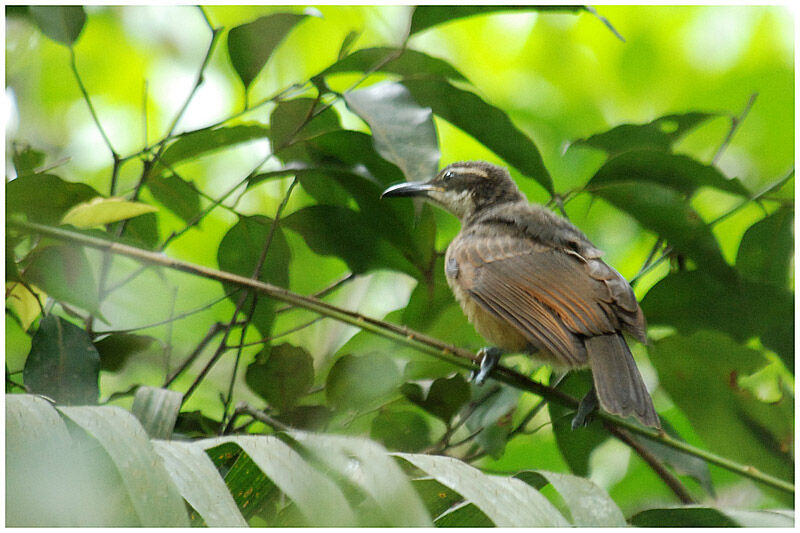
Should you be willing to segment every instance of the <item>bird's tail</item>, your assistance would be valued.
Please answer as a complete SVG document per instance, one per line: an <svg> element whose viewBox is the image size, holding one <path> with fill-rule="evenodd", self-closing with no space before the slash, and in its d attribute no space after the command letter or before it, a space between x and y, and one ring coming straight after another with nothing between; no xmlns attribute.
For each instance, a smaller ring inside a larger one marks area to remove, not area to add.
<svg viewBox="0 0 800 533"><path fill-rule="evenodd" d="M624 417L632 415L645 425L660 428L660 422L653 405L652 400L646 388L624 337L619 333L590 337L585 340L585 344L592 371L595 390L601 407L604 411Z"/></svg>

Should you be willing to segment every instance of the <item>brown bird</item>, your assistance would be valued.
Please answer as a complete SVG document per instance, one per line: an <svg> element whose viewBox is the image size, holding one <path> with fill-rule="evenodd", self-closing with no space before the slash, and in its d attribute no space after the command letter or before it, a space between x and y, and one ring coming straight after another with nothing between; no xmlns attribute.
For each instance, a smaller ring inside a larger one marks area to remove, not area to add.
<svg viewBox="0 0 800 533"><path fill-rule="evenodd" d="M481 369L474 378L477 383L482 383L505 351L529 353L560 371L590 366L593 377L593 388L582 402L572 426L584 425L587 417L598 404L607 412L625 417L632 415L647 426L660 427L659 419L622 332L626 331L642 342L646 342L646 322L631 287L619 273L600 259L602 254L575 225L542 206L528 203L506 169L481 161L451 163L428 182L406 182L388 188L381 197L422 196L456 215L461 220L461 231L447 248L445 259L446 278L459 304L477 331L495 347L482 349Z"/></svg>

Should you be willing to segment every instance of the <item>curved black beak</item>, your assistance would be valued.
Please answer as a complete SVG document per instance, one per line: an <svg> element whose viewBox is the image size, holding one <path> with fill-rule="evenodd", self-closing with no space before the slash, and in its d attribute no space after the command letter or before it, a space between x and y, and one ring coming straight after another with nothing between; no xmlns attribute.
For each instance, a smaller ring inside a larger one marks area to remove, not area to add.
<svg viewBox="0 0 800 533"><path fill-rule="evenodd" d="M381 194L381 198L394 197L403 197L426 196L427 192L433 190L440 190L440 188L427 182L404 182L389 187Z"/></svg>

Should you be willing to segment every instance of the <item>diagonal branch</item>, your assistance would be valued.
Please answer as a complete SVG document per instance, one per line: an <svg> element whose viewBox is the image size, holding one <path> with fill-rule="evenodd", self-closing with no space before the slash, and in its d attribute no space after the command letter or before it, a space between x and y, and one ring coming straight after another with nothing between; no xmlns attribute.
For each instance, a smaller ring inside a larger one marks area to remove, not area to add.
<svg viewBox="0 0 800 533"><path fill-rule="evenodd" d="M408 346L462 368L475 369L479 366L480 357L472 352L446 343L438 339L402 326L365 316L359 313L341 308L315 298L301 295L280 287L242 276L201 266L130 246L65 229L11 219L6 222L10 228L38 234L107 252L221 282L230 283L262 293L277 300L313 311ZM749 465L743 465L671 437L662 431L657 431L600 411L595 416L605 422L686 453L741 475L786 492L794 493L794 484L762 472ZM539 383L510 368L498 366L491 376L496 380L519 389L530 392L573 409L577 409L579 403L577 399L561 391Z"/></svg>

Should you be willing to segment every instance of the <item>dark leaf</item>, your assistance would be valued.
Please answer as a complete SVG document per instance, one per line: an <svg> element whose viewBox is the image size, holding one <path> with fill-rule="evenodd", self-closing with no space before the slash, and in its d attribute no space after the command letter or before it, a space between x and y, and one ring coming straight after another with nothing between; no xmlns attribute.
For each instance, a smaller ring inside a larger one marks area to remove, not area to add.
<svg viewBox="0 0 800 533"><path fill-rule="evenodd" d="M370 437L384 444L388 449L406 452L418 452L431 444L430 435L430 428L424 417L413 411L406 409L383 409L372 421Z"/></svg>
<svg viewBox="0 0 800 533"><path fill-rule="evenodd" d="M200 197L199 193L193 183L184 180L175 174L164 177L153 177L147 181L147 186L155 199L180 218L186 222L191 221L201 213Z"/></svg>
<svg viewBox="0 0 800 533"><path fill-rule="evenodd" d="M489 528L495 525L475 504L464 502L462 505L458 505L447 511L435 519L435 525L440 528L447 527L468 528L485 527Z"/></svg>
<svg viewBox="0 0 800 533"><path fill-rule="evenodd" d="M692 527L696 528L707 527L781 527L790 528L794 526L793 518L781 512L769 511L748 511L737 509L717 509L709 507L691 506L693 507L663 508L649 509L638 513L630 518L631 525L638 527L656 527L660 528L669 527L675 528L684 527Z"/></svg>
<svg viewBox="0 0 800 533"><path fill-rule="evenodd" d="M263 216L242 217L225 235L220 243L217 256L219 267L223 270L248 277L252 277L268 238L273 220ZM288 286L289 281L288 268L291 256L289 247L280 227L275 230L258 279L262 281L284 287ZM263 336L269 335L274 317L275 302L270 298L258 297L255 308L250 316L252 323ZM251 310L253 296L249 295L241 309L247 313ZM237 291L230 296L233 303L237 302L241 295ZM236 287L226 285L226 291L233 291Z"/></svg>
<svg viewBox="0 0 800 533"><path fill-rule="evenodd" d="M743 342L752 337L760 336L764 345L778 352L788 369L792 369L794 364L794 306L792 293L779 287L741 280L734 282L725 282L698 271L688 272L678 272L667 276L650 289L641 304L649 323L667 325L677 328L680 333L687 335L702 329L712 329L724 332L737 341Z"/></svg>
<svg viewBox="0 0 800 533"><path fill-rule="evenodd" d="M274 484L254 462L249 456L233 443L227 443L205 450L210 458L219 468L223 467L221 473L224 477L226 485L245 519L249 519L257 513L268 499L277 492Z"/></svg>
<svg viewBox="0 0 800 533"><path fill-rule="evenodd" d="M417 385L409 383L405 384L401 390L409 400L430 413L448 423L452 418L471 397L471 388L461 374L455 374L451 377L435 379L428 390L427 395L423 395L421 388Z"/></svg>
<svg viewBox="0 0 800 533"><path fill-rule="evenodd" d="M308 15L287 13L278 13L258 18L254 21L232 28L228 35L228 51L231 62L246 90L265 65L275 49L292 29L300 22L305 19Z"/></svg>
<svg viewBox="0 0 800 533"><path fill-rule="evenodd" d="M219 434L222 426L220 422L204 415L199 411L193 411L189 412L181 412L178 416L174 430L174 434L179 434L184 436L193 438L210 436Z"/></svg>
<svg viewBox="0 0 800 533"><path fill-rule="evenodd" d="M587 478L589 474L589 462L592 451L609 438L608 433L599 427L599 423L591 423L585 427L572 430L571 423L576 411L562 406L554 402L548 402L547 406L552 423L555 439L562 456L573 474ZM592 379L589 371L578 371L569 373L558 385L558 389L578 399L582 398L589 390L592 384Z"/></svg>
<svg viewBox="0 0 800 533"><path fill-rule="evenodd" d="M154 337L125 333L116 333L108 336L94 343L100 357L100 366L101 370L113 372L120 370L131 356L147 350L156 340Z"/></svg>
<svg viewBox="0 0 800 533"><path fill-rule="evenodd" d="M704 122L719 115L715 113L690 112L683 114L674 114L661 117L645 124L623 124L615 127L608 131L575 141L571 146L587 146L603 150L611 157L629 151L646 149L653 150L669 151L676 142L689 132Z"/></svg>
<svg viewBox="0 0 800 533"><path fill-rule="evenodd" d="M317 432L324 431L333 413L328 407L321 405L299 405L287 412L279 414L276 418L280 421L293 428Z"/></svg>
<svg viewBox="0 0 800 533"><path fill-rule="evenodd" d="M141 247L148 249L154 249L159 242L158 219L155 213L147 213L127 221L125 228L124 238L134 246Z"/></svg>
<svg viewBox="0 0 800 533"><path fill-rule="evenodd" d="M340 61L344 57L349 54L350 50L354 44L356 40L361 36L361 32L357 31L350 31L344 38L337 56Z"/></svg>
<svg viewBox="0 0 800 533"><path fill-rule="evenodd" d="M400 381L400 373L394 361L380 352L361 356L345 355L337 360L329 372L326 383L326 394L329 405L337 409L350 409L363 410L372 406L395 391Z"/></svg>
<svg viewBox="0 0 800 533"><path fill-rule="evenodd" d="M665 239L677 252L685 254L695 262L700 270L725 280L734 279L734 270L724 261L717 241L711 230L683 197L673 189L655 183L633 182L618 182L595 187L592 192L633 217L645 228Z"/></svg>
<svg viewBox="0 0 800 533"><path fill-rule="evenodd" d="M19 213L24 215L31 221L51 225L57 225L63 216L71 207L100 195L93 187L80 183L74 183L65 181L55 175L47 174L35 174L16 178L6 184L6 207L9 214Z"/></svg>
<svg viewBox="0 0 800 533"><path fill-rule="evenodd" d="M794 247L793 222L793 208L781 208L750 227L743 236L737 253L736 268L747 278L781 287L786 287L789 276Z"/></svg>
<svg viewBox="0 0 800 533"><path fill-rule="evenodd" d="M383 47L377 47L358 50L344 57L317 75L320 76L327 76L340 73L351 72L367 72L379 66L378 71L393 73L405 77L424 75L447 78L456 80L465 81L465 77L447 62L424 53L407 48L401 51L395 48Z"/></svg>
<svg viewBox="0 0 800 533"><path fill-rule="evenodd" d="M341 207L322 205L313 205L295 212L283 219L282 225L299 233L314 252L323 255L335 255L345 261L352 272L357 274L376 269L389 268L407 273L419 277L419 273L395 247L375 232L373 224L355 211Z"/></svg>
<svg viewBox="0 0 800 533"><path fill-rule="evenodd" d="M435 518L439 516L450 508L456 503L463 500L463 497L452 489L431 478L424 478L420 479L412 479L413 486L425 505L430 515Z"/></svg>
<svg viewBox="0 0 800 533"><path fill-rule="evenodd" d="M329 107L320 112L321 107L315 98L299 98L279 102L272 112L270 118L270 126L271 130L270 137L274 153L279 153L289 146L298 142L324 133L341 129L338 116L333 107ZM285 155L281 153L281 158L286 159Z"/></svg>
<svg viewBox="0 0 800 533"><path fill-rule="evenodd" d="M477 404L471 416L467 420L466 425L471 433L482 428L481 432L477 434L476 441L485 452L495 458L501 456L504 450L508 435L511 430L511 417L518 403L521 392L510 387L485 387L479 388L473 385L473 403Z"/></svg>
<svg viewBox="0 0 800 533"><path fill-rule="evenodd" d="M97 405L99 393L98 381L100 366L99 356L88 335L84 330L54 315L48 315L41 320L38 331L34 335L32 339L31 351L26 362L23 373L24 382L31 392L44 395L61 405Z"/></svg>
<svg viewBox="0 0 800 533"><path fill-rule="evenodd" d="M408 181L429 179L436 174L440 155L438 148L435 128L431 111L415 102L408 90L400 83L384 82L363 89L345 94L345 99L349 108L363 119L369 125L372 132L375 148L381 156L395 164L400 168Z"/></svg>
<svg viewBox="0 0 800 533"><path fill-rule="evenodd" d="M416 102L423 106L430 107L434 113L470 135L483 144L523 174L535 180L549 192L553 192L552 180L544 164L538 148L530 138L513 124L506 113L500 109L489 104L474 93L459 89L444 80L430 79L407 79L402 82L408 88Z"/></svg>
<svg viewBox="0 0 800 533"><path fill-rule="evenodd" d="M86 15L82 6L71 6L51 5L49 6L30 6L29 11L41 31L48 37L65 45L70 46L78 39L86 21Z"/></svg>
<svg viewBox="0 0 800 533"><path fill-rule="evenodd" d="M223 148L250 141L269 137L270 131L267 127L259 124L243 124L234 126L200 130L182 135L166 149L160 158L153 166L150 171L149 176L157 176L162 174L171 167L181 162L210 153Z"/></svg>
<svg viewBox="0 0 800 533"><path fill-rule="evenodd" d="M650 350L650 359L657 370L660 382L674 402L689 419L694 429L712 451L726 457L737 457L737 462L750 465L784 479L793 479L793 462L788 450L781 451L779 442L785 439L791 440L793 433L793 417L789 408L789 417L779 405L764 404L738 386L737 376L751 374L767 362L761 353L733 342L729 337L718 332L700 331L691 336L674 335L656 342ZM762 418L758 423L767 430L756 430L747 415L757 409Z"/></svg>
<svg viewBox="0 0 800 533"><path fill-rule="evenodd" d="M541 6L523 5L468 5L464 6L444 5L439 6L433 5L416 6L412 17L410 33L413 34L435 25L462 18L498 12L529 11L569 11L573 12L584 10L584 6L572 5Z"/></svg>
<svg viewBox="0 0 800 533"><path fill-rule="evenodd" d="M83 249L61 244L37 248L31 255L30 262L26 268L23 276L26 281L40 288L50 296L57 300L80 307L96 316L100 317L98 294L98 289L91 266Z"/></svg>
<svg viewBox="0 0 800 533"><path fill-rule="evenodd" d="M702 164L687 156L646 149L626 152L607 161L587 183L586 188L591 192L610 184L638 182L650 182L671 188L690 197L699 187L710 187L734 194L747 197L751 194L738 179L728 179L713 166Z"/></svg>
<svg viewBox="0 0 800 533"><path fill-rule="evenodd" d="M45 160L45 154L26 145L21 147L15 143L13 147L14 151L12 159L17 176L22 176L34 173L35 169L41 166Z"/></svg>
<svg viewBox="0 0 800 533"><path fill-rule="evenodd" d="M271 405L284 412L292 408L308 391L313 384L314 376L313 359L305 349L287 344L279 344L265 349L247 369L245 376L246 382L251 389L262 397Z"/></svg>

